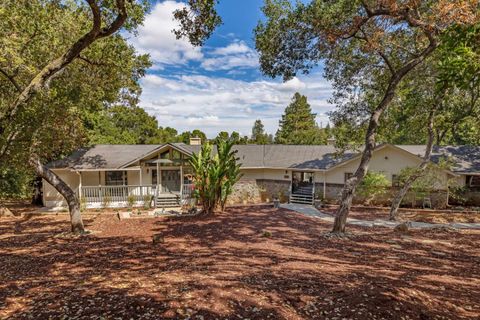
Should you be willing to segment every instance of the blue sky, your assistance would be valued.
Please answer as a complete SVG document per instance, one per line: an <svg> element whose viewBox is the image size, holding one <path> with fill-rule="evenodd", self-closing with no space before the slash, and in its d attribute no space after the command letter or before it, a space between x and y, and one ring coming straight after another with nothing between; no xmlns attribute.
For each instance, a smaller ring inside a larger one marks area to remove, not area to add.
<svg viewBox="0 0 480 320"><path fill-rule="evenodd" d="M258 56L254 48L253 31L259 19L264 18L261 9L263 0L224 0L219 2L218 11L224 22L202 48L194 48L185 40L176 40L171 31L176 25L172 18L172 12L184 5L179 1L170 0L154 2L151 10L136 37L131 37L130 41L140 53L149 53L154 64L146 76L141 82L143 90L140 104L149 113L156 116L160 126L168 126L176 128L179 132L198 128L206 133L208 137L213 137L220 131L237 131L244 135L250 135L251 127L256 119L261 119L269 133L275 134L282 113L296 91L306 95L317 117L318 123L326 124L328 120L326 113L333 108L327 101L331 94L331 87L323 78L319 67L307 76L301 75L285 83L278 79L272 79L262 76L258 66Z"/></svg>

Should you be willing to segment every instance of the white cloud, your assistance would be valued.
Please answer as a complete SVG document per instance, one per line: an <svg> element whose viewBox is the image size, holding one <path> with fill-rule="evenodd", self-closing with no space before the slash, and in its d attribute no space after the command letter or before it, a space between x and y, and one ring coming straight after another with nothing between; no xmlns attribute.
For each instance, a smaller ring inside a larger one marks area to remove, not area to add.
<svg viewBox="0 0 480 320"><path fill-rule="evenodd" d="M143 26L140 26L138 30L138 36L130 38L130 41L137 49L141 53L149 53L155 64L155 69L162 69L162 65L169 64L184 64L191 60L199 60L203 58L203 54L199 48L193 46L185 39L181 39L177 40L172 30L178 28L178 22L174 21L173 16L173 12L178 9L184 7L184 4L168 0L169 1L160 2L155 5L151 13L146 16Z"/></svg>
<svg viewBox="0 0 480 320"><path fill-rule="evenodd" d="M212 51L212 54L220 55L224 55L239 54L251 52L252 49L247 46L245 42L241 41L237 41L237 42L232 43L225 47L217 48L216 49Z"/></svg>
<svg viewBox="0 0 480 320"><path fill-rule="evenodd" d="M278 125L278 121L285 108L290 102L294 93L298 91L308 96L313 112L317 112L317 121L326 124L328 120L324 113L333 108L327 101L331 94L331 87L324 79L312 77L305 77L301 80L296 78L286 83L260 80L251 82L220 77L210 77L202 75L184 75L168 78L157 75L147 75L142 81L143 93L141 99L141 105L151 114L156 115L160 126L171 126L180 131L198 129L205 131L209 137L214 137L220 131L237 131L244 135L249 135L252 126L255 119L261 119L269 133L275 133Z"/></svg>
<svg viewBox="0 0 480 320"><path fill-rule="evenodd" d="M257 68L259 64L258 61L258 54L243 41L238 41L238 40L224 47L217 48L207 53L208 57L202 60L201 67L207 70L229 70L237 68Z"/></svg>

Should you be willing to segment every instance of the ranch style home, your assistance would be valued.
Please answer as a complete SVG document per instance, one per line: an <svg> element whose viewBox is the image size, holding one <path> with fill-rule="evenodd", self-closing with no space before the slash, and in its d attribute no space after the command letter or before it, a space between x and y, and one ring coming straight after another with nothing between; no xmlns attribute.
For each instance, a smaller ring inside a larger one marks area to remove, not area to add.
<svg viewBox="0 0 480 320"><path fill-rule="evenodd" d="M193 174L188 162L192 154L199 152L201 146L200 140L193 138L189 144L179 143L168 143L161 145L98 145L77 151L64 159L50 163L49 167L77 192L82 204L88 208L139 206L169 207L184 204L192 198L193 184ZM313 204L314 200L334 201L339 199L345 182L355 171L359 163L361 154L359 151L348 151L339 156L333 145L236 145L237 155L241 164L242 177L235 187L235 191L230 198L230 203L260 203L270 201L274 198L295 203ZM430 206L441 208L447 206L449 199L448 185L456 185L466 188L470 203L480 207L480 146L446 146L434 148L432 162L437 162L442 158L447 158L454 164L451 170L439 169L433 192L428 195ZM394 190L398 185L398 175L403 168L417 166L421 163L425 145L399 145L383 144L376 147L370 163L369 170L383 173L390 181ZM65 206L63 198L51 185L43 181L43 195L44 205L50 209Z"/></svg>

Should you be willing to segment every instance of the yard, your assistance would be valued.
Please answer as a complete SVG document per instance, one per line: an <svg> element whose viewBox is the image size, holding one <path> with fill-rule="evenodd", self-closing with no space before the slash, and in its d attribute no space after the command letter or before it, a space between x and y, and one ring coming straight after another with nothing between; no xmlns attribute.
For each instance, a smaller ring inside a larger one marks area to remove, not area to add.
<svg viewBox="0 0 480 320"><path fill-rule="evenodd" d="M252 206L234 208L210 218L189 217L135 218L120 221L113 215L93 212L84 216L86 224L92 234L75 239L65 236L69 218L65 215L0 218L0 318L19 319L77 318L88 319L369 319L478 319L480 315L480 231L421 230L402 235L385 228L368 229L348 226L354 237L348 240L324 237L332 226L317 219L284 210L275 210L269 207ZM164 235L164 243L152 243L153 234Z"/></svg>

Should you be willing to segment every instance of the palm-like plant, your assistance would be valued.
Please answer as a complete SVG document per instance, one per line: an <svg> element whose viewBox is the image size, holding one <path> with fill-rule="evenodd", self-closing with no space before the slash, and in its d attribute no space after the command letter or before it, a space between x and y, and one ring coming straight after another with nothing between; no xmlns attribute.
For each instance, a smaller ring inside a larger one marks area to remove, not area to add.
<svg viewBox="0 0 480 320"><path fill-rule="evenodd" d="M227 141L219 141L216 154L212 156L213 147L208 143L202 146L201 151L191 157L190 162L194 173L195 195L200 201L203 207L204 214L212 214L219 204L223 211L227 200L233 190L233 186L241 176L240 173L240 165L237 164L236 151L232 151L233 145L233 141L225 140Z"/></svg>

